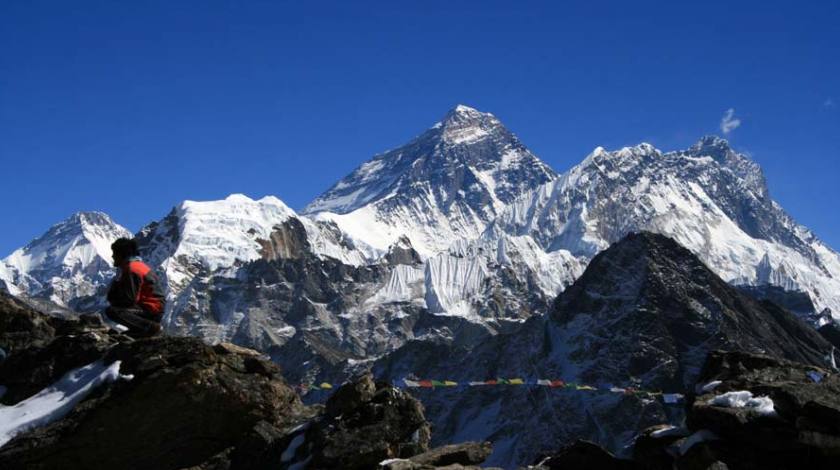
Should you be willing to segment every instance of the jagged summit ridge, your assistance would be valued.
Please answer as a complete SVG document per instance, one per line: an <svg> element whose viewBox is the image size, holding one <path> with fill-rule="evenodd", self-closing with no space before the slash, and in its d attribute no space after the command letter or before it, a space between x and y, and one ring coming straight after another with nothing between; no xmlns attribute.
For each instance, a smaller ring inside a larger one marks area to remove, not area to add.
<svg viewBox="0 0 840 470"><path fill-rule="evenodd" d="M556 179L508 205L483 236L491 239L501 233L532 236L546 251L565 249L577 256L589 258L630 232L647 230L671 236L695 253L721 277L736 284L757 284L770 280L786 287L807 292L818 307L839 311L840 302L833 293L840 289L840 256L815 237L808 229L796 223L770 196L761 168L746 155L733 150L725 140L710 135L687 150L663 152L647 143L610 152L599 147L579 164Z"/></svg>

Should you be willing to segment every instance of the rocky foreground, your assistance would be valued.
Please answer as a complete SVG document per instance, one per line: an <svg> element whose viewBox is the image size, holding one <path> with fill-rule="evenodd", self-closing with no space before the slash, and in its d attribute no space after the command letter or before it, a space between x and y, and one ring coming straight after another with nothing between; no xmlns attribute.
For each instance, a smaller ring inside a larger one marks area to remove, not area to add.
<svg viewBox="0 0 840 470"><path fill-rule="evenodd" d="M0 298L0 345L9 356L0 364L0 382L5 388L1 403L9 409L57 382L67 382L66 374L91 363L116 364L119 375L111 384L101 384L62 416L21 431L0 448L0 469L69 469L114 468L197 469L328 468L359 469L383 467L397 469L459 468L482 462L491 451L488 444L469 443L429 450L431 431L419 402L405 393L366 375L339 388L324 405L306 406L284 380L278 367L256 352L229 344L207 345L197 338L161 337L134 341L107 328L94 316L68 320L39 314L15 299L2 294Z"/></svg>
<svg viewBox="0 0 840 470"><path fill-rule="evenodd" d="M687 400L685 426L655 426L641 433L635 441L632 460L618 459L597 445L580 440L541 462L544 468L670 470L716 469L840 469L840 374L798 363L738 352L715 351L709 355L694 395Z"/></svg>
<svg viewBox="0 0 840 470"><path fill-rule="evenodd" d="M430 449L432 431L420 402L401 390L363 375L337 389L324 405L304 406L294 389L285 382L278 367L255 351L224 343L213 346L189 337L161 337L134 341L108 328L92 315L69 320L40 314L12 297L0 293L0 345L8 356L0 364L0 382L3 386L1 413L30 403L80 369L98 364L114 373L73 406L52 413L50 418L18 430L0 449L0 469L34 469L141 468L211 470L234 469L382 469L397 470L477 468L493 451L490 443L467 442ZM673 469L840 468L840 376L828 369L746 353L714 351L708 357L693 395L687 396L683 426L656 425L637 436L630 460L620 459L594 444L581 441L531 462L530 469Z"/></svg>

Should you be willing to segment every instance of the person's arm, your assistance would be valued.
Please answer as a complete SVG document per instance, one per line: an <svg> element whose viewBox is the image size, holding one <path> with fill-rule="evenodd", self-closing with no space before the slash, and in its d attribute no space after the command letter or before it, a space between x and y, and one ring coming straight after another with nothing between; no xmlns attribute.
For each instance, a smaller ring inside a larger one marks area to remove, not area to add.
<svg viewBox="0 0 840 470"><path fill-rule="evenodd" d="M133 307L136 303L141 281L138 276L131 272L127 273L123 271L112 283L109 289L107 298L110 304L115 307Z"/></svg>

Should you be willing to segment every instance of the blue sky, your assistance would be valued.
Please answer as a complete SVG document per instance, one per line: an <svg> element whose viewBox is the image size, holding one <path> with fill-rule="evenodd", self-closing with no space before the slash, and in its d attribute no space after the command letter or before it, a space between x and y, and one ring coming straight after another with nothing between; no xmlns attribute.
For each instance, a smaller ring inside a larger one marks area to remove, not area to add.
<svg viewBox="0 0 840 470"><path fill-rule="evenodd" d="M840 2L557 2L426 2L297 2L253 1L69 2L9 1L0 3L0 158L2 162L0 256L4 256L77 210L103 210L133 231L161 217L182 199L217 199L238 191L257 198L272 193L297 210L373 154L401 145L441 118L454 104L463 103L495 114L535 152L558 171L565 171L598 145L614 148L646 141L666 150L688 147L703 134L720 133L721 120L730 108L739 125L726 135L737 149L749 152L766 170L772 194L797 220L840 249L840 162Z"/></svg>

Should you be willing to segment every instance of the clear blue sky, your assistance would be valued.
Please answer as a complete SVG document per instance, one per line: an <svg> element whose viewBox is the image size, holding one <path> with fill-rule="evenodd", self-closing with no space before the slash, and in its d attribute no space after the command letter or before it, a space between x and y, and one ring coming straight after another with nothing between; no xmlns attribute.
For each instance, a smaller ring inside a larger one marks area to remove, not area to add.
<svg viewBox="0 0 840 470"><path fill-rule="evenodd" d="M77 210L103 210L132 230L160 218L182 199L217 199L238 191L257 198L272 193L297 210L373 154L400 145L430 126L458 102L494 113L538 155L558 171L565 171L598 145L613 148L646 140L666 150L685 148L705 133L720 133L720 120L730 107L742 124L727 135L736 147L749 152L766 169L772 195L800 221L840 249L840 2L658 2L524 2L458 1L388 2L116 1L0 1L0 199L2 203L1 257Z"/></svg>

